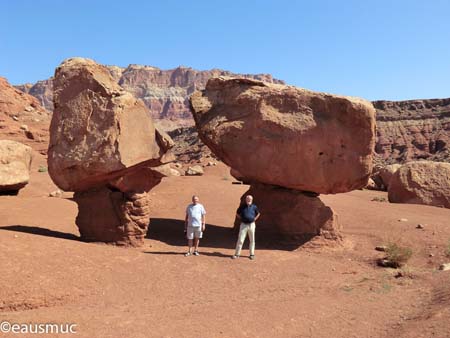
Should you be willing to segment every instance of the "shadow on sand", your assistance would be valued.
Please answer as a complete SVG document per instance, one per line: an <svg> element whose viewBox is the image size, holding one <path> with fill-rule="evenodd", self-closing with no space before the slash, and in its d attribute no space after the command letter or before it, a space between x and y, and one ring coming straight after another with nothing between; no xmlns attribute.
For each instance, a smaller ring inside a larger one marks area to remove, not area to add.
<svg viewBox="0 0 450 338"><path fill-rule="evenodd" d="M184 220L160 218L152 218L148 232L147 237L149 239L160 241L173 246L181 246L186 247L187 243L184 233ZM234 249L235 247L238 234L233 228L223 227L211 224L207 224L203 237L200 243L200 247L228 249ZM299 239L294 241L286 239L275 234L259 233L257 227L256 234L256 249L268 249L292 251L297 249L311 239L311 237ZM225 256L218 252L207 254L214 256ZM176 252L158 252L160 254L181 254ZM243 246L244 250L248 249L248 237ZM146 252L156 254L157 252Z"/></svg>
<svg viewBox="0 0 450 338"><path fill-rule="evenodd" d="M187 247L187 242L184 232L184 220L157 218L152 218L150 224L149 230L146 238L163 242L174 247ZM237 233L234 229L211 224L207 224L203 237L200 243L200 247L223 249L234 249L236 244L237 237ZM260 233L256 229L256 249L267 249L291 251L297 249L305 243L311 239L307 238L294 241L285 239L274 234ZM34 226L18 225L11 225L7 226L0 226L0 230L12 231L62 239L78 241L83 241L80 237L73 234L48 229ZM173 255L179 255L184 253L171 251L165 252L145 252L150 254ZM206 256L229 257L217 251L202 254ZM248 237L243 246L244 251L248 249Z"/></svg>
<svg viewBox="0 0 450 338"><path fill-rule="evenodd" d="M184 232L184 220L157 218L152 218L150 224L147 236L150 239L160 241L173 246L187 246L187 241ZM234 248L236 239L233 232L233 229L210 224L207 225L199 246L213 248L226 248L230 249Z"/></svg>
<svg viewBox="0 0 450 338"><path fill-rule="evenodd" d="M8 226L0 226L0 230L3 230L19 232L38 235L43 236L71 240L81 241L80 237L73 234L48 229L34 226L18 225L12 225Z"/></svg>

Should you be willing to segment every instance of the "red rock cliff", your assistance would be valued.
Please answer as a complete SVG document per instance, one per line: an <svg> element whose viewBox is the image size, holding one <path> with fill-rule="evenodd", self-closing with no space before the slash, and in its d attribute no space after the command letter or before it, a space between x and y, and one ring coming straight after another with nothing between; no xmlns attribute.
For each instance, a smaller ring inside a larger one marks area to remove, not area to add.
<svg viewBox="0 0 450 338"><path fill-rule="evenodd" d="M437 161L450 161L450 98L444 99L412 100L392 102L394 101L374 101L373 103L377 112L377 141L375 151L381 157L383 161L389 163L404 162L416 159L427 159Z"/></svg>

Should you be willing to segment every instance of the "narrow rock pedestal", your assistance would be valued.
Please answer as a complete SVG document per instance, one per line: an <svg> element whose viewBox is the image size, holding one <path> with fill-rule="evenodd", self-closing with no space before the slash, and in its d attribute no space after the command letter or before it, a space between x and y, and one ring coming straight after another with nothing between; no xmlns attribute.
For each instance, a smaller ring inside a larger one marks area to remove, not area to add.
<svg viewBox="0 0 450 338"><path fill-rule="evenodd" d="M339 232L340 228L337 215L331 208L325 205L315 193L309 193L276 186L259 183L252 183L250 189L241 197L241 203L245 202L245 196L250 195L254 196L254 202L258 207L261 213L261 217L257 222L257 233L270 234L299 242L308 240L319 235L326 239L336 241L342 239ZM235 228L239 228L240 222L237 218L235 221Z"/></svg>
<svg viewBox="0 0 450 338"><path fill-rule="evenodd" d="M76 222L82 239L88 241L95 241L112 242L118 245L141 246L147 232L150 220L150 211L149 204L146 192L123 192L104 187L81 192L74 193L74 199L78 206L78 214L76 218Z"/></svg>

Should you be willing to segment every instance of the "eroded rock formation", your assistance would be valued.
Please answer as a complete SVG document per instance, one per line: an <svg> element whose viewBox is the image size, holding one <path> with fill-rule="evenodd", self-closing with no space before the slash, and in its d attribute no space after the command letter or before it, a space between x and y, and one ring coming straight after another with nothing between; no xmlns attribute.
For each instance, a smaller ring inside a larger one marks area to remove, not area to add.
<svg viewBox="0 0 450 338"><path fill-rule="evenodd" d="M365 186L372 170L372 154L375 137L375 127L374 110L370 103L361 99L318 93L290 86L276 85L252 80L237 78L214 78L209 81L205 91L193 93L191 100L194 117L200 138L214 153L228 165L242 174L245 180L281 186L298 190L320 193L338 193L350 191Z"/></svg>
<svg viewBox="0 0 450 338"><path fill-rule="evenodd" d="M49 173L53 180L61 189L75 192L74 198L80 207L76 222L84 239L135 245L141 244L148 228L149 218L149 209L146 200L147 192L162 180L168 171L163 164L172 160L170 149L174 143L166 134L155 127L143 102L121 88L113 78L108 68L97 64L92 60L80 58L72 58L65 61L56 69L54 81L54 102L55 108L50 129L50 141L48 153Z"/></svg>
<svg viewBox="0 0 450 338"><path fill-rule="evenodd" d="M385 163L403 163L414 160L420 159L424 159L436 161L450 161L450 98L444 99L414 100L393 102L391 101L375 101L374 105L377 111L377 142L375 150Z"/></svg>
<svg viewBox="0 0 450 338"><path fill-rule="evenodd" d="M410 162L402 166L395 172L390 181L388 189L388 197L390 202L401 203L422 204L450 208L450 163L443 163L427 161L418 161L414 162Z"/></svg>
<svg viewBox="0 0 450 338"><path fill-rule="evenodd" d="M17 89L10 85L5 78L0 77L0 138L12 140L32 146L36 150L40 152L46 152L48 145L48 127L50 119L50 113L41 106L36 98Z"/></svg>
<svg viewBox="0 0 450 338"><path fill-rule="evenodd" d="M240 78L226 78L222 77L209 80L204 91L194 93L190 99L193 116L201 139L218 157L232 168L236 176L252 185L246 194L253 194L262 213L258 227L259 231L275 232L291 237L312 237L318 235L331 239L340 239L337 217L331 209L323 204L318 196L319 193L341 193L366 186L372 169L372 154L375 141L375 111L370 103L361 99L324 94L293 87Z"/></svg>

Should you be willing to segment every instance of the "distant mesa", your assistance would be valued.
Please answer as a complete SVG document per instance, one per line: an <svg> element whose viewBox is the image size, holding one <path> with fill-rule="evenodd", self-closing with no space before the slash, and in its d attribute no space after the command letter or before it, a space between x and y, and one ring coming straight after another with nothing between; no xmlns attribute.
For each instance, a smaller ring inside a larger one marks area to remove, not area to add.
<svg viewBox="0 0 450 338"><path fill-rule="evenodd" d="M385 164L402 163L417 160L425 160L445 162L450 162L450 98L445 99L412 100L404 101L374 101L373 103L377 113L377 142L375 150L377 155L377 162Z"/></svg>
<svg viewBox="0 0 450 338"><path fill-rule="evenodd" d="M138 98L142 99L149 110L152 118L156 121L160 120L165 129L169 130L185 126L192 126L193 122L189 110L188 96L196 90L204 88L209 78L220 76L239 76L277 83L284 83L283 81L272 78L270 74L236 74L224 70L216 69L201 71L182 66L169 70L162 70L157 67L131 64L126 68L115 66L105 66L115 82ZM31 84L19 85L15 87L36 97L41 104L48 110L53 111L53 78Z"/></svg>

